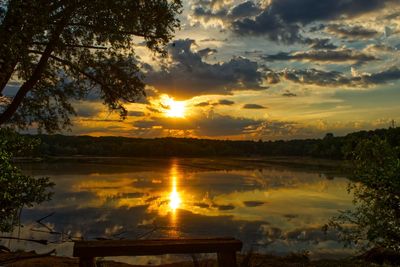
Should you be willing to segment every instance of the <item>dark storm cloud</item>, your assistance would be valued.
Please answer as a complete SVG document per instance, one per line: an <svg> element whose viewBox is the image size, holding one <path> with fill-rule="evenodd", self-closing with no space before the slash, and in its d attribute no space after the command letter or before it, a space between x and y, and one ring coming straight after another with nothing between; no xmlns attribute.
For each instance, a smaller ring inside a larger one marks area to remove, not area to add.
<svg viewBox="0 0 400 267"><path fill-rule="evenodd" d="M258 104L245 104L243 107L243 109L265 109L267 108L263 106Z"/></svg>
<svg viewBox="0 0 400 267"><path fill-rule="evenodd" d="M370 12L382 9L388 2L394 2L394 0L323 0L273 0L261 13L254 18L246 18L233 21L232 26L234 32L240 35L266 35L272 40L286 43L301 42L308 41L301 35L300 31L304 26L319 21L327 21L336 20L344 17L351 18Z"/></svg>
<svg viewBox="0 0 400 267"><path fill-rule="evenodd" d="M284 60L314 61L317 62L344 62L351 61L359 63L375 60L377 59L375 56L363 53L355 50L349 49L338 49L336 50L317 50L303 51L288 53L280 53L272 55L268 55L263 58L269 61Z"/></svg>
<svg viewBox="0 0 400 267"><path fill-rule="evenodd" d="M361 26L351 26L345 25L331 24L333 25L329 25L326 29L328 33L339 36L339 37L352 39L368 39L376 37L379 33L376 31L371 29L367 29Z"/></svg>
<svg viewBox="0 0 400 267"><path fill-rule="evenodd" d="M259 71L259 67L257 63L241 57L236 57L227 62L212 64L203 61L203 55L191 50L194 40L187 39L185 40L177 40L169 48L169 54L172 60L172 64L164 68L160 71L154 71L148 72L146 82L164 93L187 98L202 94L230 94L232 90L239 89L262 89L261 83L264 75Z"/></svg>
<svg viewBox="0 0 400 267"><path fill-rule="evenodd" d="M310 84L322 86L348 86L352 87L369 86L388 83L388 82L392 82L400 79L400 69L397 67L392 67L392 68L375 73L369 74L364 74L352 76L350 77L346 76L342 73L334 71L326 71L314 69L299 70L295 69L286 69L280 72L274 73L281 78L297 83L306 84Z"/></svg>

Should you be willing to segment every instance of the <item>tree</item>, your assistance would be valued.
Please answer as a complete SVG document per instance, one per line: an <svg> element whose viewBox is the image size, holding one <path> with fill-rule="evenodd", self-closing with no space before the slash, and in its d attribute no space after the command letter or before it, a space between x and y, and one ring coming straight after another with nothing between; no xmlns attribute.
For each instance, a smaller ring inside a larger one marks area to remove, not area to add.
<svg viewBox="0 0 400 267"><path fill-rule="evenodd" d="M176 17L182 6L180 0L13 0L0 0L0 126L10 122L21 128L34 125L49 132L56 131L70 125L70 116L76 114L71 101L83 99L93 92L112 110L119 111L122 117L126 116L125 103L137 101L144 95L144 86L140 63L133 48L132 41L139 37L143 38L147 47L153 52L165 55L164 46L172 38L175 28L179 27L179 21ZM12 97L7 98L3 95L7 85L12 85L15 91Z"/></svg>
<svg viewBox="0 0 400 267"><path fill-rule="evenodd" d="M18 155L29 152L36 144L35 140L20 136L20 135L9 129L0 129L0 232L8 232L12 230L14 226L19 224L19 214L23 207L27 206L31 206L36 203L37 204L50 199L51 193L47 190L53 186L53 185L48 178L35 178L22 174L20 170L12 164L12 157Z"/></svg>
<svg viewBox="0 0 400 267"><path fill-rule="evenodd" d="M331 221L330 225L339 230L343 239L349 243L362 244L364 248L377 247L388 249L400 254L400 147L392 144L383 137L374 136L367 139L361 139L352 150L350 154L353 168L352 182L349 189L354 194L355 209L345 211Z"/></svg>

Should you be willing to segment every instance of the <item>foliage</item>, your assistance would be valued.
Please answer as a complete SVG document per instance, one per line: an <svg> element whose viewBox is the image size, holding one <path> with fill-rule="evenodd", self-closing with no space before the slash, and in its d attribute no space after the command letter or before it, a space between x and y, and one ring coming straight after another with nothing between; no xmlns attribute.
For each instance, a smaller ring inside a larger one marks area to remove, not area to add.
<svg viewBox="0 0 400 267"><path fill-rule="evenodd" d="M342 239L349 244L359 244L362 248L379 247L385 248L400 253L400 147L398 144L394 145L392 138L392 143L385 138L374 136L368 139L364 139L358 142L354 148L349 154L353 169L352 179L354 182L350 185L349 189L354 195L355 209L344 211L330 222L330 226L340 230Z"/></svg>
<svg viewBox="0 0 400 267"><path fill-rule="evenodd" d="M0 0L0 125L7 123L23 128L33 125L50 132L57 131L70 125L70 116L75 114L73 102L87 97L100 99L112 110L119 111L122 117L126 116L125 103L137 101L144 96L144 88L142 67L134 50L135 44L142 41L152 51L164 54L164 46L172 38L175 28L179 27L179 21L176 17L182 7L181 0L25 0ZM15 91L7 98L3 96L7 85Z"/></svg>
<svg viewBox="0 0 400 267"><path fill-rule="evenodd" d="M62 156L71 156L75 155L96 156L156 157L171 156L197 157L220 156L237 156L241 157L250 156L287 156L310 157L333 159L343 159L345 150L352 150L361 139L376 135L386 138L393 145L400 145L400 128L393 128L389 129L380 129L374 131L353 133L343 137L334 137L328 134L325 138L321 139L294 140L286 141L245 141L213 140L189 138L161 138L149 139L118 137L65 136L61 135L42 135L34 136L41 140L41 145L37 149L37 155Z"/></svg>
<svg viewBox="0 0 400 267"><path fill-rule="evenodd" d="M22 137L10 129L0 129L0 232L7 232L12 230L13 226L17 225L20 210L25 206L29 207L36 203L40 203L50 199L51 194L47 189L53 185L48 178L35 178L22 174L20 170L12 164L12 157L18 155L20 156L25 155L36 145L35 142L30 139Z"/></svg>

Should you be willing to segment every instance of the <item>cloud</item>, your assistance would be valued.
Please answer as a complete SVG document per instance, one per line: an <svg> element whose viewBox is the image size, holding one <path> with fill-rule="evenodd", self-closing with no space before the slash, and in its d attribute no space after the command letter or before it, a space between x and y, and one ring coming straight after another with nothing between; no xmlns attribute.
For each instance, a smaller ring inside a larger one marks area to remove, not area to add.
<svg viewBox="0 0 400 267"><path fill-rule="evenodd" d="M313 49L317 50L322 49L334 49L338 48L336 45L332 44L330 39L313 39L311 40L310 41L310 48Z"/></svg>
<svg viewBox="0 0 400 267"><path fill-rule="evenodd" d="M194 105L197 107L203 107L208 106L211 104L208 102L201 102Z"/></svg>
<svg viewBox="0 0 400 267"><path fill-rule="evenodd" d="M217 50L215 49L206 48L198 51L197 52L201 58L204 58L209 56L217 52Z"/></svg>
<svg viewBox="0 0 400 267"><path fill-rule="evenodd" d="M247 207L256 207L264 205L266 203L263 201L244 201L243 204Z"/></svg>
<svg viewBox="0 0 400 267"><path fill-rule="evenodd" d="M232 24L232 28L233 32L239 35L263 35L267 36L270 40L285 43L304 42L304 38L300 35L300 26L293 24L287 24L282 21L279 17L273 16L267 11L264 11L254 19L250 18L246 18L242 20L235 20Z"/></svg>
<svg viewBox="0 0 400 267"><path fill-rule="evenodd" d="M243 107L243 109L265 109L267 108L263 106L258 104L245 104Z"/></svg>
<svg viewBox="0 0 400 267"><path fill-rule="evenodd" d="M76 105L76 112L77 116L85 118L88 118L95 117L101 112L102 108L102 107L100 103L92 103L84 102L80 102Z"/></svg>
<svg viewBox="0 0 400 267"><path fill-rule="evenodd" d="M129 111L128 114L128 116L139 117L141 117L145 115L145 113L140 111Z"/></svg>
<svg viewBox="0 0 400 267"><path fill-rule="evenodd" d="M375 30L371 29L367 29L361 26L350 26L346 25L330 24L326 29L327 32L331 34L336 35L343 38L347 38L352 40L357 39L370 39L375 37L380 33Z"/></svg>
<svg viewBox="0 0 400 267"><path fill-rule="evenodd" d="M162 111L157 108L150 105L146 106L146 108L150 111L154 113L162 113Z"/></svg>
<svg viewBox="0 0 400 267"><path fill-rule="evenodd" d="M295 97L298 95L289 91L287 91L283 93L282 96L289 97Z"/></svg>
<svg viewBox="0 0 400 267"><path fill-rule="evenodd" d="M398 52L399 50L398 48L383 44L369 44L364 50L368 52Z"/></svg>
<svg viewBox="0 0 400 267"><path fill-rule="evenodd" d="M358 76L360 77L355 77L355 79L359 78L360 80L361 81L367 84L371 83L374 84L381 84L400 79L400 69L397 67L393 67L391 68L377 73L371 74L365 74Z"/></svg>
<svg viewBox="0 0 400 267"><path fill-rule="evenodd" d="M141 129L150 129L159 128L167 130L183 130L192 131L197 136L207 137L226 136L234 136L244 134L246 133L249 127L255 127L261 124L262 120L257 120L218 114L212 111L207 114L203 114L200 116L188 119L166 118L162 118L154 117L150 120L143 120L134 122L134 126Z"/></svg>
<svg viewBox="0 0 400 267"><path fill-rule="evenodd" d="M230 100L224 99L222 99L217 102L213 102L207 101L198 103L193 106L198 107L199 107L214 106L222 105L229 106L233 105L235 102Z"/></svg>
<svg viewBox="0 0 400 267"><path fill-rule="evenodd" d="M298 124L294 122L286 121L264 121L264 122L251 129L250 127L248 130L249 134L253 136L253 138L259 139L270 140L292 139L295 138L308 138L313 135L315 135L315 133L310 134L310 129L303 128Z"/></svg>
<svg viewBox="0 0 400 267"><path fill-rule="evenodd" d="M212 94L231 94L231 91L238 89L262 89L263 74L259 70L258 63L242 57L236 57L227 62L212 64L203 61L203 55L198 52L194 52L191 48L195 44L194 40L188 39L175 41L169 48L169 53L172 63L159 71L154 70L147 73L146 82L155 87L160 91L177 97L188 98L199 95Z"/></svg>
<svg viewBox="0 0 400 267"><path fill-rule="evenodd" d="M239 135L244 134L246 129L249 127L260 125L259 124L263 122L259 120L255 120L247 118L238 118L227 115L214 114L209 118L198 121L198 126L197 133L201 136L207 136L211 137L220 136L228 136Z"/></svg>
<svg viewBox="0 0 400 267"><path fill-rule="evenodd" d="M154 117L150 120L145 120L135 121L134 124L135 127L149 129L156 127L161 127L165 129L184 130L186 130L193 129L195 126L192 121L186 120L187 119L169 118L162 118Z"/></svg>
<svg viewBox="0 0 400 267"><path fill-rule="evenodd" d="M231 4L232 1L230 0L195 0L194 2L193 0L193 5L197 6L201 6L209 9L216 10L220 9L230 4Z"/></svg>
<svg viewBox="0 0 400 267"><path fill-rule="evenodd" d="M380 72L369 74L371 73L364 73L362 74L354 73L353 76L346 76L342 73L335 71L326 71L314 69L299 70L297 69L286 69L282 71L275 73L279 77L296 83L305 84L310 84L322 86L337 86L360 87L366 87L374 85L383 84L390 82L395 81L400 79L400 69L397 67L393 67Z"/></svg>
<svg viewBox="0 0 400 267"><path fill-rule="evenodd" d="M263 58L269 61L286 60L294 60L303 61L320 62L334 63L341 62L347 62L349 61L359 63L363 63L368 61L377 60L375 56L364 53L352 49L340 48L342 49L330 50L317 50L303 51L287 53L282 52L277 54L264 56Z"/></svg>
<svg viewBox="0 0 400 267"><path fill-rule="evenodd" d="M234 210L235 208L235 206L230 204L228 205L223 205L213 204L213 207L217 208L218 210L223 211Z"/></svg>
<svg viewBox="0 0 400 267"><path fill-rule="evenodd" d="M235 6L230 10L229 15L232 18L236 18L249 17L254 16L260 13L261 11L260 7L255 4L255 3L251 1L247 1L245 2L244 2Z"/></svg>
<svg viewBox="0 0 400 267"><path fill-rule="evenodd" d="M308 39L303 37L301 31L306 25L320 21L329 21L347 18L353 18L371 12L379 10L385 7L387 3L395 2L392 0L372 0L368 1L362 0L322 0L272 0L264 9L260 14L253 18L250 17L233 21L232 26L234 32L239 35L265 35L271 40L285 43L306 42Z"/></svg>
<svg viewBox="0 0 400 267"><path fill-rule="evenodd" d="M246 1L235 6L225 3L221 5L216 6L205 3L195 3L190 16L189 17L192 23L200 23L205 26L210 25L218 25L224 27L229 24L233 21L237 19L243 18L252 17L260 13L262 10L259 6L252 1Z"/></svg>
<svg viewBox="0 0 400 267"><path fill-rule="evenodd" d="M230 100L222 99L218 101L218 104L221 105L227 105L229 106L234 104L235 102Z"/></svg>

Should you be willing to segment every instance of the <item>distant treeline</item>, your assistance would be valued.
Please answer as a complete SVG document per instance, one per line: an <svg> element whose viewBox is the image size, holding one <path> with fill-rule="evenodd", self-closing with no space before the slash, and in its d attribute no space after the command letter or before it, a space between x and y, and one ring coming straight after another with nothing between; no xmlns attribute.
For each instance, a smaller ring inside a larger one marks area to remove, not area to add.
<svg viewBox="0 0 400 267"><path fill-rule="evenodd" d="M243 141L217 140L186 138L161 138L149 139L118 137L64 136L66 135L36 135L31 137L39 138L41 142L37 149L36 154L40 156L73 156L77 155L88 156L131 157L164 157L168 156L195 157L228 156L299 156L323 158L336 159L342 159L347 151L349 151L356 145L359 140L373 136L377 136L387 139L392 145L400 145L400 127L396 128L382 129L371 131L363 131L352 133L342 137L336 137L329 133L322 139L293 140L287 141Z"/></svg>

